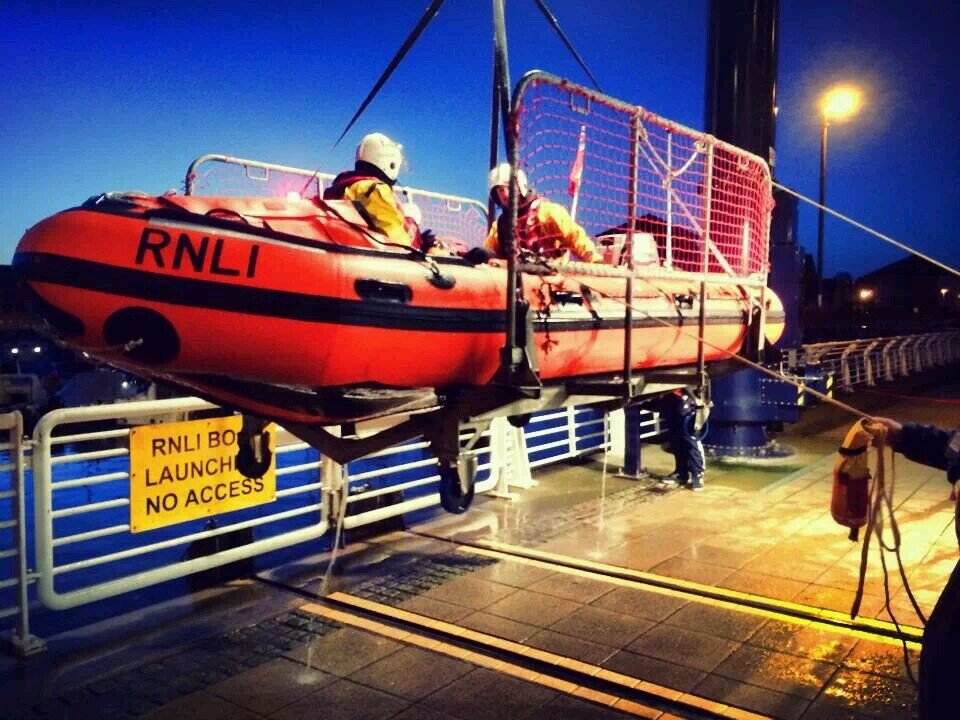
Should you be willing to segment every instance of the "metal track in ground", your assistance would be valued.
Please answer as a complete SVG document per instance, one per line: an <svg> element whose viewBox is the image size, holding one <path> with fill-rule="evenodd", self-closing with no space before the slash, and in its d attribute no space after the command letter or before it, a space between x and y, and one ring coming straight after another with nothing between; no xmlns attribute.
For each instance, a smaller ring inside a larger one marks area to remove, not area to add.
<svg viewBox="0 0 960 720"><path fill-rule="evenodd" d="M469 542L417 531L407 531L411 534L455 545L467 552L489 558L527 563L560 572L566 572L635 588L660 591L687 597L692 600L746 612L757 613L788 622L803 622L819 629L851 635L887 644L900 645L905 642L909 649L919 649L922 641L922 628L900 624L899 628L892 622L860 617L851 619L849 613L732 590L559 554L492 541Z"/></svg>
<svg viewBox="0 0 960 720"><path fill-rule="evenodd" d="M314 600L298 608L298 612L315 615L324 621L349 626L518 678L629 716L655 719L724 720L773 720L768 716L667 687L554 653L378 602L342 592L322 596L300 588L289 587L274 581L266 581L273 586L286 589Z"/></svg>

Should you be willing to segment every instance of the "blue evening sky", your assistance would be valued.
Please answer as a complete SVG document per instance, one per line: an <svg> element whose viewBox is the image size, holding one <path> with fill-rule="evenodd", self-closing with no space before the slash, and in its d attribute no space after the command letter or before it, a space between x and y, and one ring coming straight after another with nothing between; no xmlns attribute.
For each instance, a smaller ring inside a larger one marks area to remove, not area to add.
<svg viewBox="0 0 960 720"><path fill-rule="evenodd" d="M7 0L0 7L0 262L9 262L20 234L35 221L105 190L142 190L154 193L181 186L186 167L197 155L215 152L334 172L352 165L353 147L366 130L380 130L403 142L409 161L402 183L484 199L490 91L491 3L487 0L448 0L421 40L345 141L334 150L332 144L399 44L428 5L428 0L273 2L113 2L29 3ZM954 47L960 26L960 11L953 3L849 0L781 0L776 177L815 198L819 171L819 133L815 95L834 80L852 80L866 87L866 108L851 124L831 127L827 204L955 266L960 265L957 236L960 82ZM703 127L707 0L548 0L548 5L609 94L698 129ZM512 80L528 69L539 68L586 83L585 78L530 0L507 1ZM879 241L827 219L827 272L862 274L900 256ZM816 246L816 212L801 210L800 239L809 250Z"/></svg>

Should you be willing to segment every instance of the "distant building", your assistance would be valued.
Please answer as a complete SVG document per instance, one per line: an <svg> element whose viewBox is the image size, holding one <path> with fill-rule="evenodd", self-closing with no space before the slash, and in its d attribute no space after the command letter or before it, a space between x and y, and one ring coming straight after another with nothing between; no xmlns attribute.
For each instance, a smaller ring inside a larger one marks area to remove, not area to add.
<svg viewBox="0 0 960 720"><path fill-rule="evenodd" d="M39 332L39 326L29 312L26 298L17 286L12 268L8 265L0 265L0 375L35 375L45 380L51 393L59 383L59 379L75 372L77 368L90 366L72 352L60 346L48 337Z"/></svg>
<svg viewBox="0 0 960 720"><path fill-rule="evenodd" d="M5 331L29 329L34 326L24 297L17 287L12 267L8 265L0 265L0 331Z"/></svg>
<svg viewBox="0 0 960 720"><path fill-rule="evenodd" d="M960 279L919 257L912 255L858 278L854 286L854 302L864 308L883 309L890 312L927 318L931 317L942 318L958 314L960 310Z"/></svg>
<svg viewBox="0 0 960 720"><path fill-rule="evenodd" d="M861 336L876 336L935 331L957 326L960 321L960 279L919 257L909 256L858 278L852 289L852 300L855 316L864 332Z"/></svg>

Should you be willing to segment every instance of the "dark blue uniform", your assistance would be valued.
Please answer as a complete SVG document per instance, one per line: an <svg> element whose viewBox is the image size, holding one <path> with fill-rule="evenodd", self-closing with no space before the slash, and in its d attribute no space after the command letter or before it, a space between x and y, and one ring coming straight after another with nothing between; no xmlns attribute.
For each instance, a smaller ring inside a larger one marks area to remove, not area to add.
<svg viewBox="0 0 960 720"><path fill-rule="evenodd" d="M660 412L662 426L664 430L669 448L675 459L675 471L666 481L684 485L689 483L692 489L702 489L705 462L704 451L701 443L694 433L694 422L697 406L692 397L684 391L678 390L663 395L654 402L654 409Z"/></svg>
<svg viewBox="0 0 960 720"><path fill-rule="evenodd" d="M925 719L957 717L955 683L960 662L960 562L955 567L924 629L920 665L920 678L919 707L920 717ZM904 424L900 438L895 449L910 459L929 466L946 470L948 480L954 484L960 475L960 430L950 432L931 426L908 423ZM960 524L956 529L960 543Z"/></svg>

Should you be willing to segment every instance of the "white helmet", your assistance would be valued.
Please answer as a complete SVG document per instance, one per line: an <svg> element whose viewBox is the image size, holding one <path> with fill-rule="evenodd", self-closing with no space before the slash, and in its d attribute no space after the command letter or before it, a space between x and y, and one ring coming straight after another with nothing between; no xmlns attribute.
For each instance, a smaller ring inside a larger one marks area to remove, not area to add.
<svg viewBox="0 0 960 720"><path fill-rule="evenodd" d="M508 187L511 173L511 167L508 162L504 162L491 169L488 176L488 193L493 191L495 187L502 186ZM518 168L516 178L519 195L523 197L527 195L527 179L524 171Z"/></svg>
<svg viewBox="0 0 960 720"><path fill-rule="evenodd" d="M395 181L399 173L401 164L403 160L402 145L393 141L382 133L371 133L364 136L357 147L356 160L369 163L380 169L389 180Z"/></svg>

